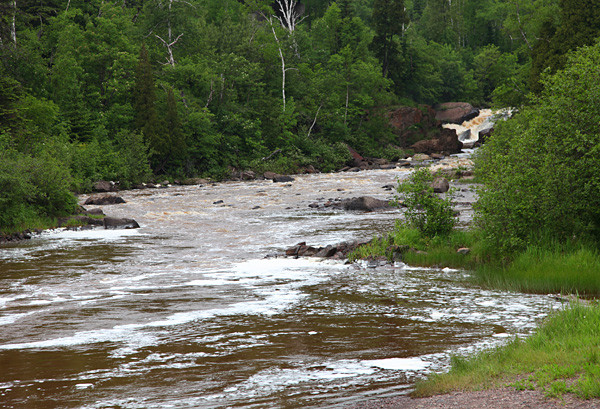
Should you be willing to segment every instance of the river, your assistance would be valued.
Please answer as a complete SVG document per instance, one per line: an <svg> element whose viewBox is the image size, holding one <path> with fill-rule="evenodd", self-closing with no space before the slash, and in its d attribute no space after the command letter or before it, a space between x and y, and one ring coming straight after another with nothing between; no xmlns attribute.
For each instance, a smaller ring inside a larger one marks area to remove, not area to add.
<svg viewBox="0 0 600 409"><path fill-rule="evenodd" d="M447 370L450 353L467 353L498 344L515 335L526 336L559 304L550 297L486 290L469 283L467 273L448 269L422 269L401 265L372 268L335 261L273 257L300 241L322 246L352 239L369 239L392 228L400 210L360 213L309 208L313 201L367 195L389 200L391 193L381 188L407 176L408 171L399 169L330 174L300 175L290 184L257 181L120 192L127 204L103 207L110 216L135 218L141 226L140 230L51 231L29 241L0 247L0 406L4 408L294 408L345 407L365 400L407 394L415 380L431 371Z"/></svg>

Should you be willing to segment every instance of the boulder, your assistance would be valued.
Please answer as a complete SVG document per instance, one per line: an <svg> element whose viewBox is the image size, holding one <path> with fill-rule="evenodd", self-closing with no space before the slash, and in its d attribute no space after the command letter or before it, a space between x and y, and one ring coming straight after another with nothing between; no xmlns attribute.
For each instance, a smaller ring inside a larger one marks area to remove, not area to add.
<svg viewBox="0 0 600 409"><path fill-rule="evenodd" d="M95 209L84 210L84 214L90 215L103 216L104 216L104 213L102 209L98 208L93 208Z"/></svg>
<svg viewBox="0 0 600 409"><path fill-rule="evenodd" d="M330 245L329 245L324 248L318 251L315 255L315 257L322 257L326 258L333 257L337 252L337 247Z"/></svg>
<svg viewBox="0 0 600 409"><path fill-rule="evenodd" d="M421 105L417 107L400 107L390 111L385 114L389 124L397 138L395 144L402 147L407 147L416 142L423 139L428 139L432 129L435 130L438 128L440 123L435 119L435 112L429 105Z"/></svg>
<svg viewBox="0 0 600 409"><path fill-rule="evenodd" d="M103 224L105 229L134 229L140 227L138 223L134 219L122 218L105 217L103 220Z"/></svg>
<svg viewBox="0 0 600 409"><path fill-rule="evenodd" d="M459 248L457 251L458 254L466 255L470 254L471 250L468 248Z"/></svg>
<svg viewBox="0 0 600 409"><path fill-rule="evenodd" d="M434 190L434 193L444 193L448 192L449 188L449 183L447 179L443 178L436 178L432 183L431 187L432 186Z"/></svg>
<svg viewBox="0 0 600 409"><path fill-rule="evenodd" d="M240 178L243 180L254 180L256 177L255 172L248 170L240 173Z"/></svg>
<svg viewBox="0 0 600 409"><path fill-rule="evenodd" d="M438 120L445 123L451 123L460 124L476 117L479 115L479 110L473 107L471 104L463 102L447 102L434 107L436 112L435 117Z"/></svg>
<svg viewBox="0 0 600 409"><path fill-rule="evenodd" d="M485 143L487 139L491 136L494 130L494 127L492 126L490 127L479 131L479 134L478 145L481 145Z"/></svg>
<svg viewBox="0 0 600 409"><path fill-rule="evenodd" d="M279 175L273 172L267 171L266 173L265 171L263 175L264 179L268 179L272 180Z"/></svg>
<svg viewBox="0 0 600 409"><path fill-rule="evenodd" d="M414 154L412 158L413 161L424 161L431 160L432 158L432 157L426 154Z"/></svg>
<svg viewBox="0 0 600 409"><path fill-rule="evenodd" d="M117 190L117 185L116 183L112 181L107 181L101 180L96 182L95 182L93 186L94 191L99 192L103 192L103 193L116 191Z"/></svg>
<svg viewBox="0 0 600 409"><path fill-rule="evenodd" d="M461 142L459 141L455 130L443 128L437 138L433 139L419 141L410 147L417 153L426 153L424 154L440 153L447 154L460 153L463 146Z"/></svg>
<svg viewBox="0 0 600 409"><path fill-rule="evenodd" d="M187 178L189 179L184 179L180 181L180 184L183 185L199 185L208 184L209 182L209 180L208 179L196 178Z"/></svg>
<svg viewBox="0 0 600 409"><path fill-rule="evenodd" d="M276 183L280 183L291 182L295 180L293 177L286 175L277 175L273 178L273 182Z"/></svg>
<svg viewBox="0 0 600 409"><path fill-rule="evenodd" d="M352 210L365 211L370 212L378 209L389 208L390 206L389 201L382 200L367 196L363 196L361 197L353 198L344 200L341 202L342 206L345 210Z"/></svg>
<svg viewBox="0 0 600 409"><path fill-rule="evenodd" d="M365 160L358 152L349 146L348 147L349 152L352 157L352 159L350 163L353 167L360 167L361 165Z"/></svg>
<svg viewBox="0 0 600 409"><path fill-rule="evenodd" d="M427 127L433 127L437 126L437 122L435 118L436 112L429 106L425 105L421 105L418 107L400 107L387 113L387 116L389 120L389 124L398 132L402 133L416 127L422 128Z"/></svg>
<svg viewBox="0 0 600 409"><path fill-rule="evenodd" d="M112 195L102 195L98 196L92 196L87 199L84 203L86 205L109 205L126 203L124 199L118 196Z"/></svg>

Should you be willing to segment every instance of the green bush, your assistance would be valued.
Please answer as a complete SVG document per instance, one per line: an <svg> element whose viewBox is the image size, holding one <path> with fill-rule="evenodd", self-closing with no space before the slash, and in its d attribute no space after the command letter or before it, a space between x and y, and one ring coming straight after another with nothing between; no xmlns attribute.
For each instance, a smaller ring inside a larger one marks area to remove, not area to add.
<svg viewBox="0 0 600 409"><path fill-rule="evenodd" d="M594 46L582 48L571 56L566 68L547 79L543 95L509 121L498 124L495 133L481 150L476 162L476 172L484 185L477 205L479 225L482 229L482 238L488 242L488 247L495 248L502 254L510 254L525 249L528 244L554 241L600 241L600 162L597 157L600 150L600 132L598 127L600 84L600 43Z"/></svg>
<svg viewBox="0 0 600 409"><path fill-rule="evenodd" d="M408 224L423 233L426 237L445 236L451 233L456 223L456 219L453 212L451 202L451 193L444 198L434 193L432 185L434 177L430 171L425 168L421 168L413 173L409 179L399 185L397 189L404 204L407 208L405 214Z"/></svg>
<svg viewBox="0 0 600 409"><path fill-rule="evenodd" d="M63 164L50 157L33 158L27 155L8 150L0 153L0 231L9 232L34 227L39 224L42 219L48 220L52 218L69 214L75 210L77 203L76 199L69 189L71 183L69 171Z"/></svg>

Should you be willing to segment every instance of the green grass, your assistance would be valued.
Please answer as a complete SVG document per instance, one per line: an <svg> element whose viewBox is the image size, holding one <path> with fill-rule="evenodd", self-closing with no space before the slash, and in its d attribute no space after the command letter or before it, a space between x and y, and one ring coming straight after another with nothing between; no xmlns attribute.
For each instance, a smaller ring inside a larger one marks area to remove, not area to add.
<svg viewBox="0 0 600 409"><path fill-rule="evenodd" d="M583 399L600 398L600 307L597 303L586 305L578 302L553 315L530 337L524 340L516 339L504 346L493 350L483 352L470 358L456 357L452 358L452 366L448 373L433 375L416 385L413 396L428 396L455 391L481 390L487 388L509 386L518 390L535 389L543 391L547 396L558 397L565 393L572 393Z"/></svg>
<svg viewBox="0 0 600 409"><path fill-rule="evenodd" d="M539 293L563 293L595 296L600 294L600 253L595 249L583 245L577 248L562 249L557 246L551 249L534 246L517 255L511 263L504 266L497 264L489 263L478 266L475 271L475 277L481 283L492 287L524 292Z"/></svg>
<svg viewBox="0 0 600 409"><path fill-rule="evenodd" d="M395 230L386 237L375 239L367 245L360 247L350 254L349 260L354 261L358 259L377 258L385 258L391 261L394 257L393 251L402 251L402 261L413 266L466 268L472 266L476 257L476 253L465 255L457 253L458 248L470 247L476 243L476 234L471 231L455 230L448 236L428 238L415 229L397 222Z"/></svg>

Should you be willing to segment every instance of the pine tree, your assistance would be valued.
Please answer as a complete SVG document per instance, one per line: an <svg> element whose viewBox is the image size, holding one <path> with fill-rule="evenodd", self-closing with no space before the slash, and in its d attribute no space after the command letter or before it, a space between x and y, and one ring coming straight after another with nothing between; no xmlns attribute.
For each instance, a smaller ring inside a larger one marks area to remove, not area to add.
<svg viewBox="0 0 600 409"><path fill-rule="evenodd" d="M149 59L148 52L144 44L140 51L136 75L136 80L134 90L135 128L143 133L146 141L150 147L151 153L160 155L162 149L160 139L160 126L155 105L156 101L155 86L152 68Z"/></svg>
<svg viewBox="0 0 600 409"><path fill-rule="evenodd" d="M177 110L177 106L175 96L172 88L167 89L167 103L165 121L165 133L167 134L166 143L167 144L164 148L165 158L165 163L170 162L175 165L183 160L185 155L185 144L182 129Z"/></svg>
<svg viewBox="0 0 600 409"><path fill-rule="evenodd" d="M393 38L402 34L404 26L408 22L406 14L403 0L375 0L373 4L373 21L376 34L373 40L372 46L377 56L382 64L382 73L386 78L388 75L391 61L395 59L397 52L397 48Z"/></svg>

